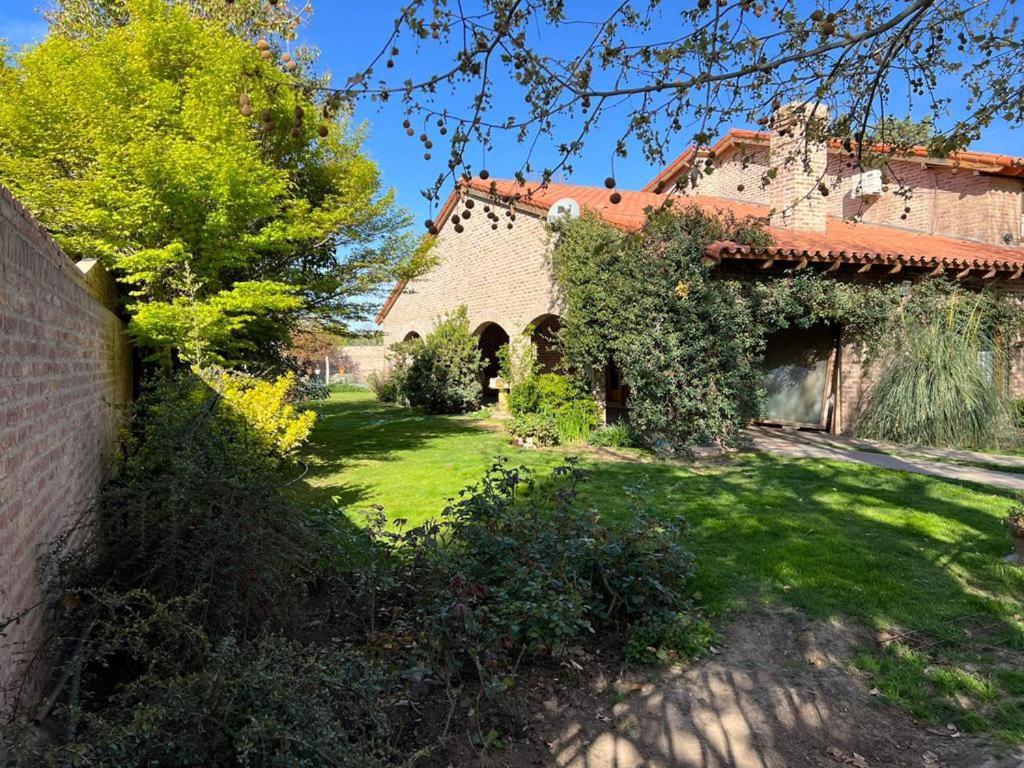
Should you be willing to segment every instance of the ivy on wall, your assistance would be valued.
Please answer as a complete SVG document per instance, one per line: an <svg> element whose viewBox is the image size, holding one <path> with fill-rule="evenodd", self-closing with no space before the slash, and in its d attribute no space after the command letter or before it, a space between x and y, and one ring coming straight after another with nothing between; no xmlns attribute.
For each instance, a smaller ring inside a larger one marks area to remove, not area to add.
<svg viewBox="0 0 1024 768"><path fill-rule="evenodd" d="M843 327L844 339L859 342L865 361L892 360L891 345L906 302L897 283L880 284L846 281L804 269L761 279L742 279L703 263L708 244L721 239L752 245L768 243L769 236L756 222L714 217L695 206L649 211L647 224L639 233L623 234L591 214L556 225L560 235L553 257L554 272L565 302L561 335L567 365L582 370L599 369L614 361L629 388L630 423L648 443L673 449L718 440L731 441L749 421L761 415L763 403L763 365L766 337L779 329L829 323ZM912 311L942 314L944 305L938 298L964 290L943 280L926 281L947 288L914 289L921 297ZM1014 314L1007 299L986 295L983 314L989 327L1006 326Z"/></svg>

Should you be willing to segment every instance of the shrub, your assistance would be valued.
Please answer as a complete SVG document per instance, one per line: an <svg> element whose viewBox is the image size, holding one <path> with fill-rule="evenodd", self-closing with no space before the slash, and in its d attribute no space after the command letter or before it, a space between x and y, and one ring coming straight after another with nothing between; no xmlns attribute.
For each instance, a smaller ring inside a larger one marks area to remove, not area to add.
<svg viewBox="0 0 1024 768"><path fill-rule="evenodd" d="M539 445L553 446L559 444L559 430L555 415L549 412L526 412L515 416L509 426L510 435L524 439L531 439Z"/></svg>
<svg viewBox="0 0 1024 768"><path fill-rule="evenodd" d="M991 448L1008 439L1013 417L997 372L1006 370L1003 360L1004 353L986 322L984 311L984 297L966 295L955 291L946 296L926 292L911 302L898 319L890 346L883 357L881 373L870 392L857 431L860 436L902 443L946 447ZM991 366L982 364L987 354Z"/></svg>
<svg viewBox="0 0 1024 768"><path fill-rule="evenodd" d="M430 413L460 413L478 408L483 393L480 379L483 363L476 339L470 331L466 307L462 306L444 319L422 340L416 339L402 344L409 359L408 371L402 385L404 393L410 405L422 407Z"/></svg>
<svg viewBox="0 0 1024 768"><path fill-rule="evenodd" d="M142 589L159 601L186 596L195 598L195 622L211 633L237 632L244 636L254 635L269 623L283 625L289 621L311 576L310 553L316 549L307 527L305 514L286 503L280 494L281 464L263 432L253 430L248 420L196 375L183 375L154 383L135 405L135 432L127 447L129 453L119 474L101 492L94 511L72 539L89 541L89 545L61 557L64 589L84 594L97 589L119 592ZM104 607L81 600L79 621L86 621L89 610L101 615Z"/></svg>
<svg viewBox="0 0 1024 768"><path fill-rule="evenodd" d="M499 375L512 390L537 376L538 365L537 348L531 338L532 326L522 335L512 337L508 343L499 349L498 354L500 364Z"/></svg>
<svg viewBox="0 0 1024 768"><path fill-rule="evenodd" d="M533 376L511 386L509 393L509 410L514 416L535 413L539 410L540 402L540 393L537 383L537 378Z"/></svg>
<svg viewBox="0 0 1024 768"><path fill-rule="evenodd" d="M537 377L538 399L538 411L554 415L560 442L568 443L586 440L591 430L600 423L598 407L593 395L578 378L550 373Z"/></svg>
<svg viewBox="0 0 1024 768"><path fill-rule="evenodd" d="M297 382L294 373L289 373L270 381L253 376L220 370L204 373L204 380L223 397L228 406L244 420L244 429L263 439L268 451L283 456L293 453L308 437L317 415L313 410L301 411L295 407Z"/></svg>
<svg viewBox="0 0 1024 768"><path fill-rule="evenodd" d="M519 437L532 437L542 444L571 443L586 440L592 430L600 421L598 408L594 397L580 380L570 376L548 373L526 379L510 391L510 411L516 416L509 428L510 433Z"/></svg>
<svg viewBox="0 0 1024 768"><path fill-rule="evenodd" d="M590 433L589 442L595 446L613 448L628 448L636 445L637 441L632 429L628 424L622 423L611 425L606 425Z"/></svg>
<svg viewBox="0 0 1024 768"><path fill-rule="evenodd" d="M378 524L360 533L367 541L354 549L381 559L374 568L360 567L377 575L359 591L371 595L377 618L388 613L404 627L415 626L419 647L430 650L433 664L446 666L456 674L478 674L488 685L502 687L521 656L561 655L569 646L589 638L598 629L685 610L694 562L682 542L684 528L681 519L658 522L640 510L628 528L606 527L593 512L579 507L576 488L586 477L573 460L554 470L550 481L537 485L524 469L512 469L499 460L476 486L465 490L438 520L397 534Z"/></svg>
<svg viewBox="0 0 1024 768"><path fill-rule="evenodd" d="M367 384L373 392L378 401L385 403L397 403L403 398L402 387L403 380L400 372L393 368L380 373L374 372L368 375Z"/></svg>
<svg viewBox="0 0 1024 768"><path fill-rule="evenodd" d="M719 640L709 623L686 612L680 612L664 615L650 615L630 624L623 654L625 662L634 664L675 663L697 660L707 655Z"/></svg>
<svg viewBox="0 0 1024 768"><path fill-rule="evenodd" d="M350 652L324 651L271 637L244 646L229 638L210 648L201 662L175 673L147 672L120 688L102 708L67 712L77 726L69 743L51 747L38 744L20 756L25 765L50 764L94 766L146 765L175 766L340 766L347 768L382 766L390 729L384 705L393 698L394 683L375 665Z"/></svg>

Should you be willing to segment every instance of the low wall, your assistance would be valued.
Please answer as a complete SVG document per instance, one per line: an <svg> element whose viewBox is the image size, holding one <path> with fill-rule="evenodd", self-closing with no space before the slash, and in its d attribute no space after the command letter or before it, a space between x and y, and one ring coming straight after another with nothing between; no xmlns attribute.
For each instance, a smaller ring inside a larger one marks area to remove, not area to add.
<svg viewBox="0 0 1024 768"><path fill-rule="evenodd" d="M89 506L112 465L120 421L119 410L131 397L131 355L123 324L115 313L116 289L108 273L96 262L73 263L6 189L0 188L0 623L42 601L44 585L39 563L47 545ZM0 641L0 712L13 703L12 681L36 652L46 631L44 611L33 610ZM45 682L46 670L41 665L26 693L35 696Z"/></svg>
<svg viewBox="0 0 1024 768"><path fill-rule="evenodd" d="M340 349L337 358L337 373L342 374L351 381L366 385L368 376L372 373L380 373L384 371L387 365L386 356L386 347L382 345L376 346L345 346Z"/></svg>

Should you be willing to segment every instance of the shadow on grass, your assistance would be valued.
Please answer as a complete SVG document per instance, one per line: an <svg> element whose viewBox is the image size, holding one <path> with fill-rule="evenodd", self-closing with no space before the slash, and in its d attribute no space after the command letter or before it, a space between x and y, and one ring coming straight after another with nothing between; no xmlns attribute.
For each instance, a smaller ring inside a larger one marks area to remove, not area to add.
<svg viewBox="0 0 1024 768"><path fill-rule="evenodd" d="M815 618L850 617L877 631L914 633L884 648L871 642L864 651L885 661L868 671L871 685L882 689L881 699L905 707L921 719L934 724L956 723L963 732L994 732L1010 743L1024 742L1024 708L1015 689L1020 682L1005 670L1024 671L1024 625L1021 621L1024 569L1001 562L1011 548L1002 519L1016 498L1013 493L939 481L933 478L823 460L781 460L759 456L696 472L666 465L601 464L586 494L595 506L606 509L618 489L629 487L660 514L681 513L690 523L691 544L698 561L697 590L712 613L726 613L760 605L790 605ZM628 525L628 511L619 506L614 515Z"/></svg>
<svg viewBox="0 0 1024 768"><path fill-rule="evenodd" d="M372 494L367 486L346 479L347 471L364 464L381 463L380 473L396 472L392 478L395 483L411 482L397 468L388 465L400 461L400 457L435 444L441 446L455 438L469 438L495 433L476 415L432 415L392 404L378 403L364 393L342 393L316 406L319 416L310 440L310 446L303 458L310 467L302 483L296 484L295 494L304 502L314 505L356 506L369 500Z"/></svg>
<svg viewBox="0 0 1024 768"><path fill-rule="evenodd" d="M1014 493L844 462L815 459L792 460L748 454L709 465L584 458L591 479L582 488L582 502L626 526L637 502L659 516L682 514L689 523L690 544L699 565L696 591L712 613L726 614L752 606L793 605L815 618L850 617L875 630L917 630L941 641L928 648L918 673L902 665L887 678L885 670L878 672L878 685L894 693L888 699L906 705L924 719L960 723L965 730L980 717L1024 741L1024 711L1015 710L1009 686L989 701L975 701L969 692L941 690L924 670L935 665L965 665L995 676L1000 663L995 657L1015 659L1024 649L1024 631L1014 616L1023 610L1024 571L1000 561L1011 549L1002 520L1016 498ZM322 417L313 436L316 457L306 492L313 502L352 505L380 499L391 517L437 516L445 499L477 479L496 452L511 454L512 463L535 467L539 476L562 459L562 452L518 452L494 436L493 428L478 418L430 416L358 398L334 398L321 406ZM991 619L985 643L1006 648L1006 653L980 647L961 620L975 613Z"/></svg>

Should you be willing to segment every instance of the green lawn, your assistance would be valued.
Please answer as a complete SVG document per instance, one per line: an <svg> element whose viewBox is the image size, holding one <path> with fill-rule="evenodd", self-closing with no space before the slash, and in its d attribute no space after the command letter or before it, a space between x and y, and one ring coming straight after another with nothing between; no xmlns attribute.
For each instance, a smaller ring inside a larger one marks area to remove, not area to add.
<svg viewBox="0 0 1024 768"><path fill-rule="evenodd" d="M1002 520L1014 500L1010 494L848 463L747 455L706 466L688 466L649 459L634 461L583 460L591 475L582 499L624 525L638 500L659 514L683 513L691 525L691 544L699 565L697 589L711 614L722 614L753 605L782 604L801 608L814 617L845 616L875 628L927 629L949 637L923 654L902 648L880 656L871 648L858 656L857 665L886 696L928 720L959 723L966 730L992 729L1007 740L1024 742L1024 676L1015 664L1024 665L1024 656L969 646L955 620L979 612L992 627L986 641L1024 650L1024 625L1016 619L1024 589L1024 570L999 562L1011 550ZM389 516L417 522L438 514L448 498L476 480L496 455L543 473L563 460L565 452L515 450L495 422L478 416L430 417L374 401L369 393L339 393L318 407L320 415L309 449L310 472L300 494L308 503L342 505L352 514L373 504L382 505Z"/></svg>

